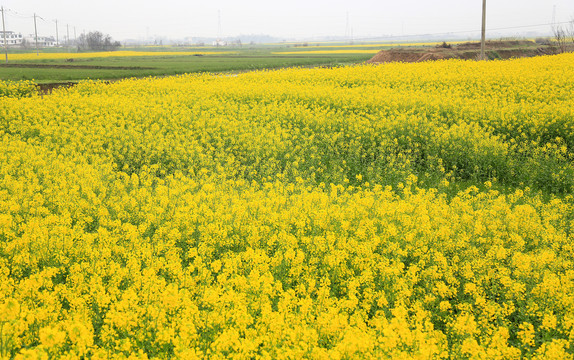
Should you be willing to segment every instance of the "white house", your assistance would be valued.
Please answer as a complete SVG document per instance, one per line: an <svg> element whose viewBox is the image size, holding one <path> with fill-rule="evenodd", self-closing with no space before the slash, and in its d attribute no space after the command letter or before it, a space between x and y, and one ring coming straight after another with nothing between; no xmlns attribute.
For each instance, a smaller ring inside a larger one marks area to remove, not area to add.
<svg viewBox="0 0 574 360"><path fill-rule="evenodd" d="M38 36L37 40L38 42L38 46L41 47L54 47L57 45L54 37ZM30 46L36 46L36 39L35 35L31 34L33 35L29 35L24 38L25 42Z"/></svg>
<svg viewBox="0 0 574 360"><path fill-rule="evenodd" d="M223 46L227 46L227 42L223 40L218 39L214 41L213 42L213 46L216 47Z"/></svg>
<svg viewBox="0 0 574 360"><path fill-rule="evenodd" d="M23 38L22 34L19 34L12 31L0 31L0 45L4 47L7 43L8 46L18 46L22 45L23 39ZM4 42L4 36L6 39L6 44Z"/></svg>

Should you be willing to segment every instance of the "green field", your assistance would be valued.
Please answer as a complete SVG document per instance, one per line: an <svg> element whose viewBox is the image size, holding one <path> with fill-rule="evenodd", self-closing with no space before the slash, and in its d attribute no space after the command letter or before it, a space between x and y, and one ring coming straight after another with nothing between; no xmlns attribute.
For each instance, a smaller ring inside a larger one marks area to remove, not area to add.
<svg viewBox="0 0 574 360"><path fill-rule="evenodd" d="M7 80L33 80L38 83L45 83L72 82L84 79L99 79L108 80L132 77L165 76L188 73L203 72L227 72L288 67L315 66L337 66L365 62L374 54L342 54L334 52L339 48L325 48L333 54L306 54L307 47L269 46L256 46L258 47L210 48L175 48L171 47L128 49L124 50L152 52L157 51L206 51L214 53L207 55L170 55L122 57L112 57L76 58L77 54L70 51L68 58L56 59L42 59L41 54L38 60L10 60L8 65L0 64L0 79ZM301 53L284 55L274 53L287 51ZM373 49L373 47L359 47L355 49ZM9 58L22 53L20 50L17 54L9 54ZM67 59L73 59L72 63ZM51 49L45 52L50 53Z"/></svg>

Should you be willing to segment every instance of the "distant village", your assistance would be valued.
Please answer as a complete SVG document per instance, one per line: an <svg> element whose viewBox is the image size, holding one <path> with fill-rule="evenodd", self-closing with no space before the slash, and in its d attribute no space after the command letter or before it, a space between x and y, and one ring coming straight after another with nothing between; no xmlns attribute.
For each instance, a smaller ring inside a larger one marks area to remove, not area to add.
<svg viewBox="0 0 574 360"><path fill-rule="evenodd" d="M43 48L72 46L77 44L77 39L57 38L53 36L38 36L36 40L35 34L25 35L11 31L0 31L0 47L6 46L13 48L32 48L39 47ZM130 39L122 40L122 44L127 46L146 45L204 46L210 45L216 47L240 47L245 44L240 38L195 38L187 37L180 40L164 38ZM249 44L278 41L278 39L265 35L243 35L242 38Z"/></svg>
<svg viewBox="0 0 574 360"><path fill-rule="evenodd" d="M36 40L38 47L56 47L64 44L58 42L55 37L47 36L38 36L37 40L35 35L23 35L20 33L16 33L12 31L0 31L0 44L3 48L6 44L10 47L22 47L24 48L29 47L36 46Z"/></svg>

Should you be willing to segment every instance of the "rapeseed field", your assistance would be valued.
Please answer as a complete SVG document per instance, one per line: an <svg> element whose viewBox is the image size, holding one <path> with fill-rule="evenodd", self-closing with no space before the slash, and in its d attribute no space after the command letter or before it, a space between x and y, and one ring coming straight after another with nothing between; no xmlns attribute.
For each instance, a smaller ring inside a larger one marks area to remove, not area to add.
<svg viewBox="0 0 574 360"><path fill-rule="evenodd" d="M90 81L43 96L35 94L27 84L0 83L0 359L371 359L573 359L574 350L574 160L574 53L556 56L488 62L450 60L427 63L263 71L230 76L207 74L125 80L108 84Z"/></svg>

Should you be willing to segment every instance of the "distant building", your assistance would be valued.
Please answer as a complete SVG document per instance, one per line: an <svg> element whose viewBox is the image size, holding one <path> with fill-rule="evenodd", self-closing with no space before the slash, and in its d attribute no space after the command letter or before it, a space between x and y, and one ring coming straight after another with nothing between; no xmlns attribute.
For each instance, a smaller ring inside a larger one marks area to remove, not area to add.
<svg viewBox="0 0 574 360"><path fill-rule="evenodd" d="M217 39L212 42L212 45L215 47L241 47L242 45L242 43L240 39L235 40L231 39L225 40Z"/></svg>
<svg viewBox="0 0 574 360"><path fill-rule="evenodd" d="M19 34L12 31L0 31L0 45L4 47L7 43L8 46L21 46L23 41L23 37L22 34ZM4 42L4 35L6 38L6 44Z"/></svg>
<svg viewBox="0 0 574 360"><path fill-rule="evenodd" d="M53 37L38 36L37 40L39 48L40 47L53 47L57 46L57 44L55 38ZM24 41L31 46L36 46L36 39L35 35L30 35L26 37L25 36Z"/></svg>
<svg viewBox="0 0 574 360"><path fill-rule="evenodd" d="M193 44L193 39L194 41L193 37L188 36L187 38L186 36L180 44L185 46L189 46Z"/></svg>

